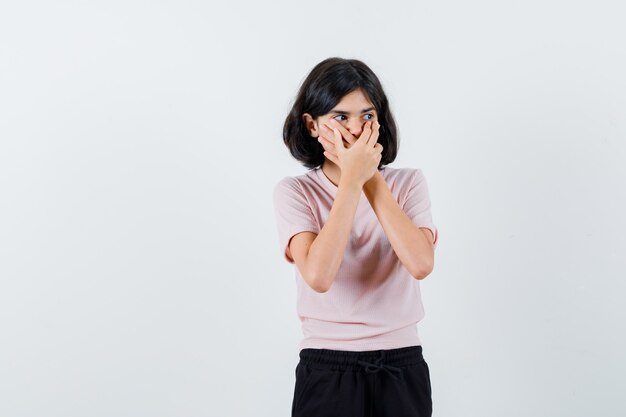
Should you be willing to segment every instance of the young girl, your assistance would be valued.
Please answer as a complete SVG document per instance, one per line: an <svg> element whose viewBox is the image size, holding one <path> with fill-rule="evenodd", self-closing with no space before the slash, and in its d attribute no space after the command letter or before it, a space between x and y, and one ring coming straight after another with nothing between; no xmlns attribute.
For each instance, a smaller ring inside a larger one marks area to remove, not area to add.
<svg viewBox="0 0 626 417"><path fill-rule="evenodd" d="M427 182L421 169L388 167L398 153L397 129L380 81L367 65L356 59L328 58L314 67L303 83L284 125L283 139L292 156L309 169L305 174L281 179L276 185L273 194L280 247L286 261L296 265L297 309L304 337L301 341L292 408L292 417L363 416L391 417L432 416L432 405L429 367L424 359L416 325L424 316L419 283L433 270L438 231L433 223Z"/></svg>

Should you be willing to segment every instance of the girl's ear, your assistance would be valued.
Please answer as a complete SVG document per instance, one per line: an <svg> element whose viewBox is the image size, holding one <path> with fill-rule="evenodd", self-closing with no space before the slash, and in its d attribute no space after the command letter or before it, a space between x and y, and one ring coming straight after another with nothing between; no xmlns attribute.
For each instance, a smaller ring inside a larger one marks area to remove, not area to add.
<svg viewBox="0 0 626 417"><path fill-rule="evenodd" d="M304 125L308 132L310 136L314 137L318 137L319 135L318 125L317 123L312 117L309 113L304 113L302 116Z"/></svg>

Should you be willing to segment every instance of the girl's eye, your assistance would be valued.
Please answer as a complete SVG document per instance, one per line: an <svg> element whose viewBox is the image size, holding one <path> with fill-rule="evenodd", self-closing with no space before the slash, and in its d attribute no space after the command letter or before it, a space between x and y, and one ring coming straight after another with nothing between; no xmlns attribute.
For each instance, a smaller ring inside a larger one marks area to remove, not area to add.
<svg viewBox="0 0 626 417"><path fill-rule="evenodd" d="M369 118L365 120L373 120L374 116L373 114L367 114L364 116L369 116ZM337 118L345 117L345 115L338 115L333 118L337 120Z"/></svg>

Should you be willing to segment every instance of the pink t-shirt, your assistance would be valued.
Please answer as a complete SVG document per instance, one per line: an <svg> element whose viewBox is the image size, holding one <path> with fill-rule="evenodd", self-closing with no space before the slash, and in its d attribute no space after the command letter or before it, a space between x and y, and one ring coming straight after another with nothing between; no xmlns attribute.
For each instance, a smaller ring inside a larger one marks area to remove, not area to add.
<svg viewBox="0 0 626 417"><path fill-rule="evenodd" d="M424 316L419 281L410 275L393 250L365 194L361 193L350 236L343 259L334 281L326 293L318 293L307 285L293 260L288 257L286 251L291 237L302 231L320 232L328 217L336 194L337 188L319 167L298 176L282 178L275 186L273 196L281 256L288 262L294 264L297 292L297 313L301 321L303 336L299 348L320 348L356 351L386 349L421 345L416 325ZM430 229L434 236L434 247L438 242L438 231L431 219L431 204L426 180L421 169L405 168L394 168L387 166L380 171L397 202L414 224Z"/></svg>

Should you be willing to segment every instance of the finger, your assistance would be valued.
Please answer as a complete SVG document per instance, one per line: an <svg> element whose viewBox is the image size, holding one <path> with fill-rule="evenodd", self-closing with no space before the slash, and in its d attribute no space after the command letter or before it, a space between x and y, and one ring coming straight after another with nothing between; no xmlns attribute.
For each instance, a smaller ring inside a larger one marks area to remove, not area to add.
<svg viewBox="0 0 626 417"><path fill-rule="evenodd" d="M357 140L366 144L370 143L368 141L371 135L372 130L370 124L371 126L371 122L367 121L369 122L366 122L361 133L361 134Z"/></svg>
<svg viewBox="0 0 626 417"><path fill-rule="evenodd" d="M321 128L320 129L320 136L332 143L335 144L335 133L333 130L332 126L326 125L328 124L323 124ZM346 146L351 144L342 137L342 140L345 148Z"/></svg>
<svg viewBox="0 0 626 417"><path fill-rule="evenodd" d="M334 128L333 129L333 133L332 138L333 142L335 145L337 153L338 154L342 152L346 149L343 144L342 136L338 129Z"/></svg>
<svg viewBox="0 0 626 417"><path fill-rule="evenodd" d="M325 151L327 151L334 155L337 155L334 143L324 138L320 135L318 139L318 140L323 147Z"/></svg>
<svg viewBox="0 0 626 417"><path fill-rule="evenodd" d="M323 124L322 127L320 135L325 134L328 138L328 136L332 135L332 126L326 125L328 124ZM343 141L344 140L347 145L351 145L354 143L355 139L354 137L346 139L342 134ZM350 140L354 139L352 142Z"/></svg>
<svg viewBox="0 0 626 417"><path fill-rule="evenodd" d="M333 137L332 135L334 134L332 128L325 124L323 124L321 130L320 128L320 133L319 137L323 138L329 142L333 143L333 147L334 146L334 142L332 139L328 139ZM352 144L345 140L345 138L341 138L344 142L344 147L345 147L349 148Z"/></svg>
<svg viewBox="0 0 626 417"><path fill-rule="evenodd" d="M334 119L330 119L329 121L332 128L334 128L338 129L340 133L349 143L354 144L357 140L357 138L353 135L342 125L338 121Z"/></svg>
<svg viewBox="0 0 626 417"><path fill-rule="evenodd" d="M321 136L320 136L318 140L325 150L329 151L336 154L335 143Z"/></svg>
<svg viewBox="0 0 626 417"><path fill-rule="evenodd" d="M339 166L339 158L327 151L325 151L324 154L329 160Z"/></svg>
<svg viewBox="0 0 626 417"><path fill-rule="evenodd" d="M372 127L372 132L370 137L368 140L368 144L372 145L370 146L375 146L378 140L379 136L379 131L380 125L378 121L374 121Z"/></svg>

